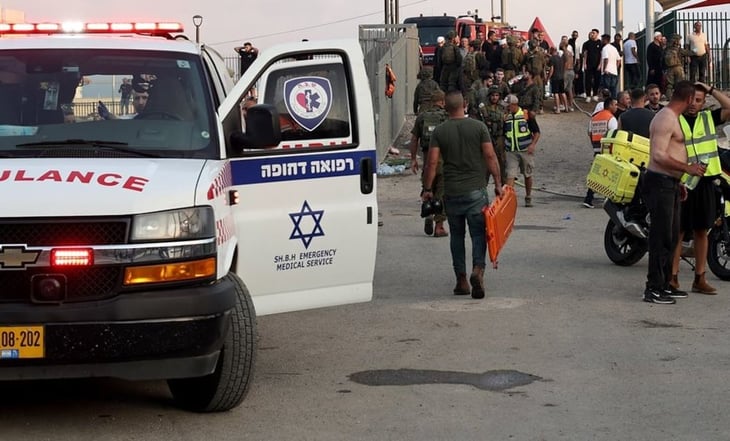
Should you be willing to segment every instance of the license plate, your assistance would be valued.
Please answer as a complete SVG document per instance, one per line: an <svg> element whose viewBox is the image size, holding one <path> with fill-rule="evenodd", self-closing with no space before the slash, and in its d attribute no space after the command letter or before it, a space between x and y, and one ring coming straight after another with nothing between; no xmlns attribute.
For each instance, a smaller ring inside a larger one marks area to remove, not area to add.
<svg viewBox="0 0 730 441"><path fill-rule="evenodd" d="M44 358L44 326L0 326L0 359L17 359L40 358Z"/></svg>

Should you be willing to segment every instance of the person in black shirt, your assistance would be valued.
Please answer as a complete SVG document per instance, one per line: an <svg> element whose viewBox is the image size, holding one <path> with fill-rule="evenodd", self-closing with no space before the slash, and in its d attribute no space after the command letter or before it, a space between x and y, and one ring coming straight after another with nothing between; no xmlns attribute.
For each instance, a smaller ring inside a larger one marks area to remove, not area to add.
<svg viewBox="0 0 730 441"><path fill-rule="evenodd" d="M602 44L599 38L600 33L597 29L593 29L589 34L589 40L583 43L582 50L582 55L586 98L586 102L590 102L591 96L597 103L600 99L599 94L601 75L600 77L601 56Z"/></svg>
<svg viewBox="0 0 730 441"><path fill-rule="evenodd" d="M240 68L239 77L244 75L244 73L256 59L259 53L258 49L252 46L251 42L245 42L243 46L235 47L234 50L239 54L240 58Z"/></svg>
<svg viewBox="0 0 730 441"><path fill-rule="evenodd" d="M648 70L646 85L652 84L661 85L663 76L662 68L663 62L663 50L661 42L662 40L662 32L655 32L653 41L648 45L646 55Z"/></svg>
<svg viewBox="0 0 730 441"><path fill-rule="evenodd" d="M656 113L644 107L646 95L642 88L636 88L631 91L631 107L620 115L618 119L618 125L619 129L631 132L649 139L649 126Z"/></svg>

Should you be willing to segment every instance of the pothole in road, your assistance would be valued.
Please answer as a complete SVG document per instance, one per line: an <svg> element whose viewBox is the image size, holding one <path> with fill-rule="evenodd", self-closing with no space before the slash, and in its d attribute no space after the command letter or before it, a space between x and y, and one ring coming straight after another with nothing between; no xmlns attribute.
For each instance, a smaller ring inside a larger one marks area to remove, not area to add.
<svg viewBox="0 0 730 441"><path fill-rule="evenodd" d="M410 305L411 308L421 310L428 310L440 312L462 312L475 311L498 310L511 309L520 307L528 303L525 299L493 297L488 297L483 300L474 301L470 300L460 301L454 299L450 300L443 300L428 302L417 303Z"/></svg>
<svg viewBox="0 0 730 441"><path fill-rule="evenodd" d="M400 386L434 384L457 384L470 385L479 389L498 392L530 384L543 378L530 374L524 373L514 370L494 370L481 373L473 373L454 371L424 370L414 369L386 369L384 370L372 370L353 373L348 377L351 381L368 386Z"/></svg>

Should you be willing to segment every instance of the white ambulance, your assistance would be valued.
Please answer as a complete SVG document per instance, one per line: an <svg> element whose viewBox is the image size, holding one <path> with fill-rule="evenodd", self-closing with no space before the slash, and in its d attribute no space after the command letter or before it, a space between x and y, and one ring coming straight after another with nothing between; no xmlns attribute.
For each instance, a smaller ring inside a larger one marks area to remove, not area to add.
<svg viewBox="0 0 730 441"><path fill-rule="evenodd" d="M376 162L372 103L361 50L356 41L303 42L266 49L235 86L222 58L212 49L181 36L181 25L173 23L0 23L0 299L0 380L96 377L167 380L174 399L184 408L199 411L223 411L239 405L250 386L256 353L256 316L371 300L377 237ZM246 98L256 94L258 104L244 111Z"/></svg>

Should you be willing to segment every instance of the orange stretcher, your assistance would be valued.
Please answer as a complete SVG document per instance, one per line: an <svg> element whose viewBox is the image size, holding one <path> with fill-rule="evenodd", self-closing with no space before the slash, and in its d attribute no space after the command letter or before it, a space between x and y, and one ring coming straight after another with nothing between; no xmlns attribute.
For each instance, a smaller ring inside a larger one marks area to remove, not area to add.
<svg viewBox="0 0 730 441"><path fill-rule="evenodd" d="M505 185L501 196L497 197L489 206L484 207L482 211L485 218L487 242L490 260L493 264L493 268L497 269L498 263L497 259L499 253L505 244L512 231L515 220L517 208L517 199L513 188Z"/></svg>

